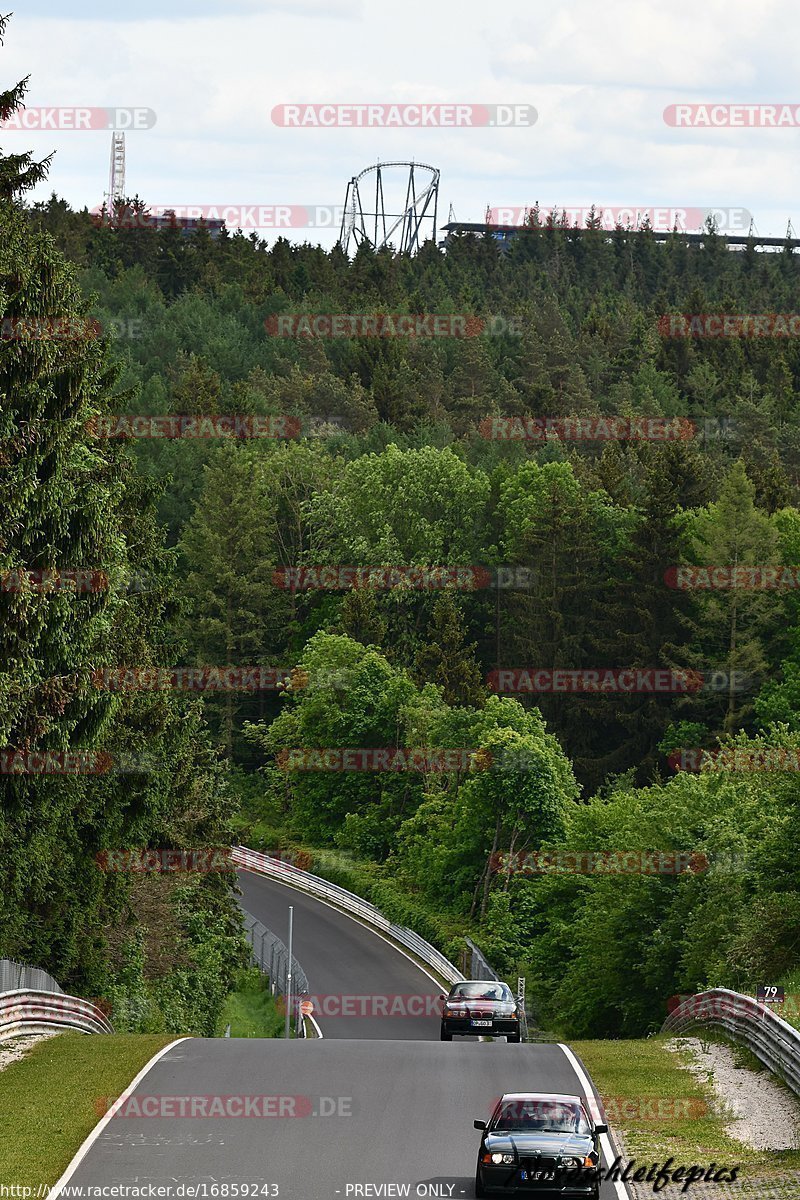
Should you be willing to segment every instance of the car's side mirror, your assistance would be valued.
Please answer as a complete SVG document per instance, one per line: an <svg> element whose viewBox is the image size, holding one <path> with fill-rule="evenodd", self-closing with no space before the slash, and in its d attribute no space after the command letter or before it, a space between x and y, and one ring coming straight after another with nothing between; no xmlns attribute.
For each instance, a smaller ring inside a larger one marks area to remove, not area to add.
<svg viewBox="0 0 800 1200"><path fill-rule="evenodd" d="M595 1132L599 1134L608 1133L608 1125L604 1124L599 1124L595 1126Z"/></svg>
<svg viewBox="0 0 800 1200"><path fill-rule="evenodd" d="M479 1120L474 1120L473 1124L475 1129L482 1130L486 1130L486 1122Z"/></svg>
<svg viewBox="0 0 800 1200"><path fill-rule="evenodd" d="M439 998L441 1001L445 1001L447 1000L447 996L443 994L442 993L439 997Z"/></svg>

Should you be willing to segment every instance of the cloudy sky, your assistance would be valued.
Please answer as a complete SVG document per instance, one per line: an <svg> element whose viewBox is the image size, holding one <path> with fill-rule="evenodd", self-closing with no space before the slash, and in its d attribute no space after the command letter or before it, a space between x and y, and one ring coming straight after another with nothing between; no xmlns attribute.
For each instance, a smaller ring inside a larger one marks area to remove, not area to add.
<svg viewBox="0 0 800 1200"><path fill-rule="evenodd" d="M485 0L402 0L105 0L0 0L0 11L15 11L0 56L0 87L30 74L29 107L135 107L155 110L156 125L127 134L127 190L154 205L341 207L349 177L378 160L415 159L441 169L440 219L482 220L486 208L532 204L748 210L761 234L784 235L789 218L800 237L800 128L676 128L665 124L664 107L678 103L785 103L800 108L800 85L795 62L800 12L790 0L759 0L759 5L712 0L686 7L643 0L508 0L495 6ZM536 125L505 128L285 128L273 123L275 105L303 103L526 104L538 110ZM110 132L96 130L0 130L2 151L30 148L39 156L57 150L48 184L35 197L54 191L75 207L98 205L107 186ZM294 240L333 241L335 231L299 227L286 232Z"/></svg>

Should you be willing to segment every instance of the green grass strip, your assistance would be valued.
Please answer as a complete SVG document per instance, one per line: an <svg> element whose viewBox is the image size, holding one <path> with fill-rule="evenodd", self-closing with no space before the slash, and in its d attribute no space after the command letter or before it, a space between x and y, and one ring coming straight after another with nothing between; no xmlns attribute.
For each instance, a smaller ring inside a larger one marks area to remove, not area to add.
<svg viewBox="0 0 800 1200"><path fill-rule="evenodd" d="M116 1099L154 1054L175 1039L170 1035L91 1035L64 1033L37 1043L24 1057L0 1071L0 1184L32 1188L31 1198L41 1186L54 1184L106 1109L107 1098Z"/></svg>

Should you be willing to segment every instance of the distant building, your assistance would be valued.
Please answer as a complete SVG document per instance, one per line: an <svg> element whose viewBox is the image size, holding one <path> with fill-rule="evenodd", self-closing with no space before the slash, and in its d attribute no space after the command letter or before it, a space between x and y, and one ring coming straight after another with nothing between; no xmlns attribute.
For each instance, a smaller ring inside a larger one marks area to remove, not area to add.
<svg viewBox="0 0 800 1200"><path fill-rule="evenodd" d="M454 237L465 234L490 235L506 250L515 239L540 235L552 232L548 226L530 226L461 222L452 221L442 226L446 234L443 244L447 245ZM732 249L753 245L759 247L782 249L787 246L793 249L800 247L800 239L784 237L763 237L756 235L727 234L720 232L716 236ZM572 236L579 236L589 233L602 235L607 241L643 234L643 230L627 229L589 229L579 226L563 228L559 226L559 230ZM701 246L710 238L707 232L681 232L648 230L648 234L656 241L663 242L676 238L687 243Z"/></svg>
<svg viewBox="0 0 800 1200"><path fill-rule="evenodd" d="M178 228L186 237L202 228L207 229L212 239L218 238L225 227L225 220L217 218L178 217L171 213L166 213L161 215L149 217L149 225L159 231L168 228Z"/></svg>
<svg viewBox="0 0 800 1200"><path fill-rule="evenodd" d="M202 228L206 229L212 239L218 238L225 227L225 220L217 218L180 217L169 211L158 215L147 212L135 212L128 209L123 212L117 212L112 218L104 211L92 213L92 219L97 224L113 230L151 229L158 232L168 229L178 229L183 236L188 237Z"/></svg>

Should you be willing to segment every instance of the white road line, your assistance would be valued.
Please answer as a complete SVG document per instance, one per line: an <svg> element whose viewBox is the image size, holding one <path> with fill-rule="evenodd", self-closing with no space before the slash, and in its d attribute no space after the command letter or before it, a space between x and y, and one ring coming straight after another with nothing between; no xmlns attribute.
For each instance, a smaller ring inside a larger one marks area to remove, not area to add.
<svg viewBox="0 0 800 1200"><path fill-rule="evenodd" d="M433 983L441 993L448 990L446 986L442 984L414 959L392 941L358 918L326 900L298 886L294 886L284 880L277 880L265 872L252 867L244 867L238 864L237 869L249 871L274 883L306 896L318 903L324 904L335 912L352 920L362 928L380 939L409 961Z"/></svg>
<svg viewBox="0 0 800 1200"><path fill-rule="evenodd" d="M579 1061L569 1047L563 1044L559 1044L559 1048L563 1051L574 1071L579 1081L585 1098L595 1097L595 1092L591 1082L584 1071ZM608 1134L600 1134L599 1141L603 1154L610 1168L616 1157ZM621 1200L629 1200L629 1195L626 1186L619 1180L613 1182L617 1197Z"/></svg>
<svg viewBox="0 0 800 1200"><path fill-rule="evenodd" d="M295 891L329 907L335 912L352 920L361 928L379 938L405 958L431 981L439 990L440 994L449 992L447 984L442 984L414 959L394 942L357 917L322 898L298 886L294 886L284 880L277 880L265 871L261 871L254 867L244 866L239 864L236 869L250 872L266 879L270 882L286 887L291 891ZM479 1035L477 1041L486 1043L492 1039Z"/></svg>
<svg viewBox="0 0 800 1200"><path fill-rule="evenodd" d="M132 1094L149 1071L168 1053L182 1042L191 1039L187 1037L181 1037L170 1043L149 1060L86 1138L62 1175L49 1191L48 1200L56 1200L63 1188L70 1180L92 1146L98 1139L100 1135L122 1105Z"/></svg>

